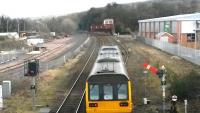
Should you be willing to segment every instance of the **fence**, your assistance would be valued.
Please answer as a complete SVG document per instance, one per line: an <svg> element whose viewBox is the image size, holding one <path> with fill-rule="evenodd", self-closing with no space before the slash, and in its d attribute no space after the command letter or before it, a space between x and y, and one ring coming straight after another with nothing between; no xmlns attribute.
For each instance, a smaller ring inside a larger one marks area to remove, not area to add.
<svg viewBox="0 0 200 113"><path fill-rule="evenodd" d="M163 51L164 51L171 54L181 57L195 64L200 65L200 50L196 49L195 49L184 47L178 44L174 44L165 42L162 42L158 40L151 39L147 38L140 37L136 38L141 41L146 43L147 44L162 50Z"/></svg>

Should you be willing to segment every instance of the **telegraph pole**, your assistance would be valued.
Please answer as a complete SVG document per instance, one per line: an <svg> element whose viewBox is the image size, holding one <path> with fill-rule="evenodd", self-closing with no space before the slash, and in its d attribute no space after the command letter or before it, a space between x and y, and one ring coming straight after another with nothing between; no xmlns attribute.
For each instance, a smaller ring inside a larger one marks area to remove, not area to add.
<svg viewBox="0 0 200 113"><path fill-rule="evenodd" d="M8 19L7 21L7 34L8 32Z"/></svg>
<svg viewBox="0 0 200 113"><path fill-rule="evenodd" d="M18 27L17 31L19 35L19 19L18 19L17 23L18 21L17 25L17 29Z"/></svg>
<svg viewBox="0 0 200 113"><path fill-rule="evenodd" d="M24 22L24 32L26 30L25 27L25 19Z"/></svg>

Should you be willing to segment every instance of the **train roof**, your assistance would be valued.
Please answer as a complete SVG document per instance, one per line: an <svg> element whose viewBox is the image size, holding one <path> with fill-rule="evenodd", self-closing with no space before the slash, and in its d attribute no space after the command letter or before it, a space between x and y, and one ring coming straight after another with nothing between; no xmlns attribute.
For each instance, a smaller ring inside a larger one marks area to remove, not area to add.
<svg viewBox="0 0 200 113"><path fill-rule="evenodd" d="M94 76L96 76L104 74L120 74L126 76L127 79L129 79L128 75L127 74L121 53L118 47L119 46L102 46L100 50L97 58L95 62L92 70L89 76L89 77Z"/></svg>
<svg viewBox="0 0 200 113"><path fill-rule="evenodd" d="M114 45L115 46L102 46L100 50L100 51L113 50L118 50L119 52L119 50L118 46Z"/></svg>
<svg viewBox="0 0 200 113"><path fill-rule="evenodd" d="M100 50L99 51L99 56L107 54L119 54L120 52L119 48L117 47L119 46L102 46Z"/></svg>

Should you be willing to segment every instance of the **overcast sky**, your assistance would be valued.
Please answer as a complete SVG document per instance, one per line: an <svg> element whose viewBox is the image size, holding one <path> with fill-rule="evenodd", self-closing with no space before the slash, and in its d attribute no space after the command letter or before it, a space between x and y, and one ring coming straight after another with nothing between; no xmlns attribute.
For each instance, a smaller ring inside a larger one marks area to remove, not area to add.
<svg viewBox="0 0 200 113"><path fill-rule="evenodd" d="M145 0L0 0L0 15L4 15L8 16L12 18L31 17L40 17L53 16L64 15L76 12L84 11L89 9L92 7L100 7L104 6L108 3L114 2L121 3L129 3L141 1L147 1Z"/></svg>

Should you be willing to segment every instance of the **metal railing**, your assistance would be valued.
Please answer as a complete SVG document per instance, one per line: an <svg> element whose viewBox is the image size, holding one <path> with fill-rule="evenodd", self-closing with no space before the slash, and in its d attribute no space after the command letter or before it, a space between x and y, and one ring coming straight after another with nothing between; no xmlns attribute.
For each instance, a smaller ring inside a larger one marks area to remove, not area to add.
<svg viewBox="0 0 200 113"><path fill-rule="evenodd" d="M168 43L169 42L164 42L157 40L141 37L138 37L137 39L147 44L157 48L168 53L181 57L195 64L200 65L200 50L198 49L189 48L182 46L178 44Z"/></svg>

